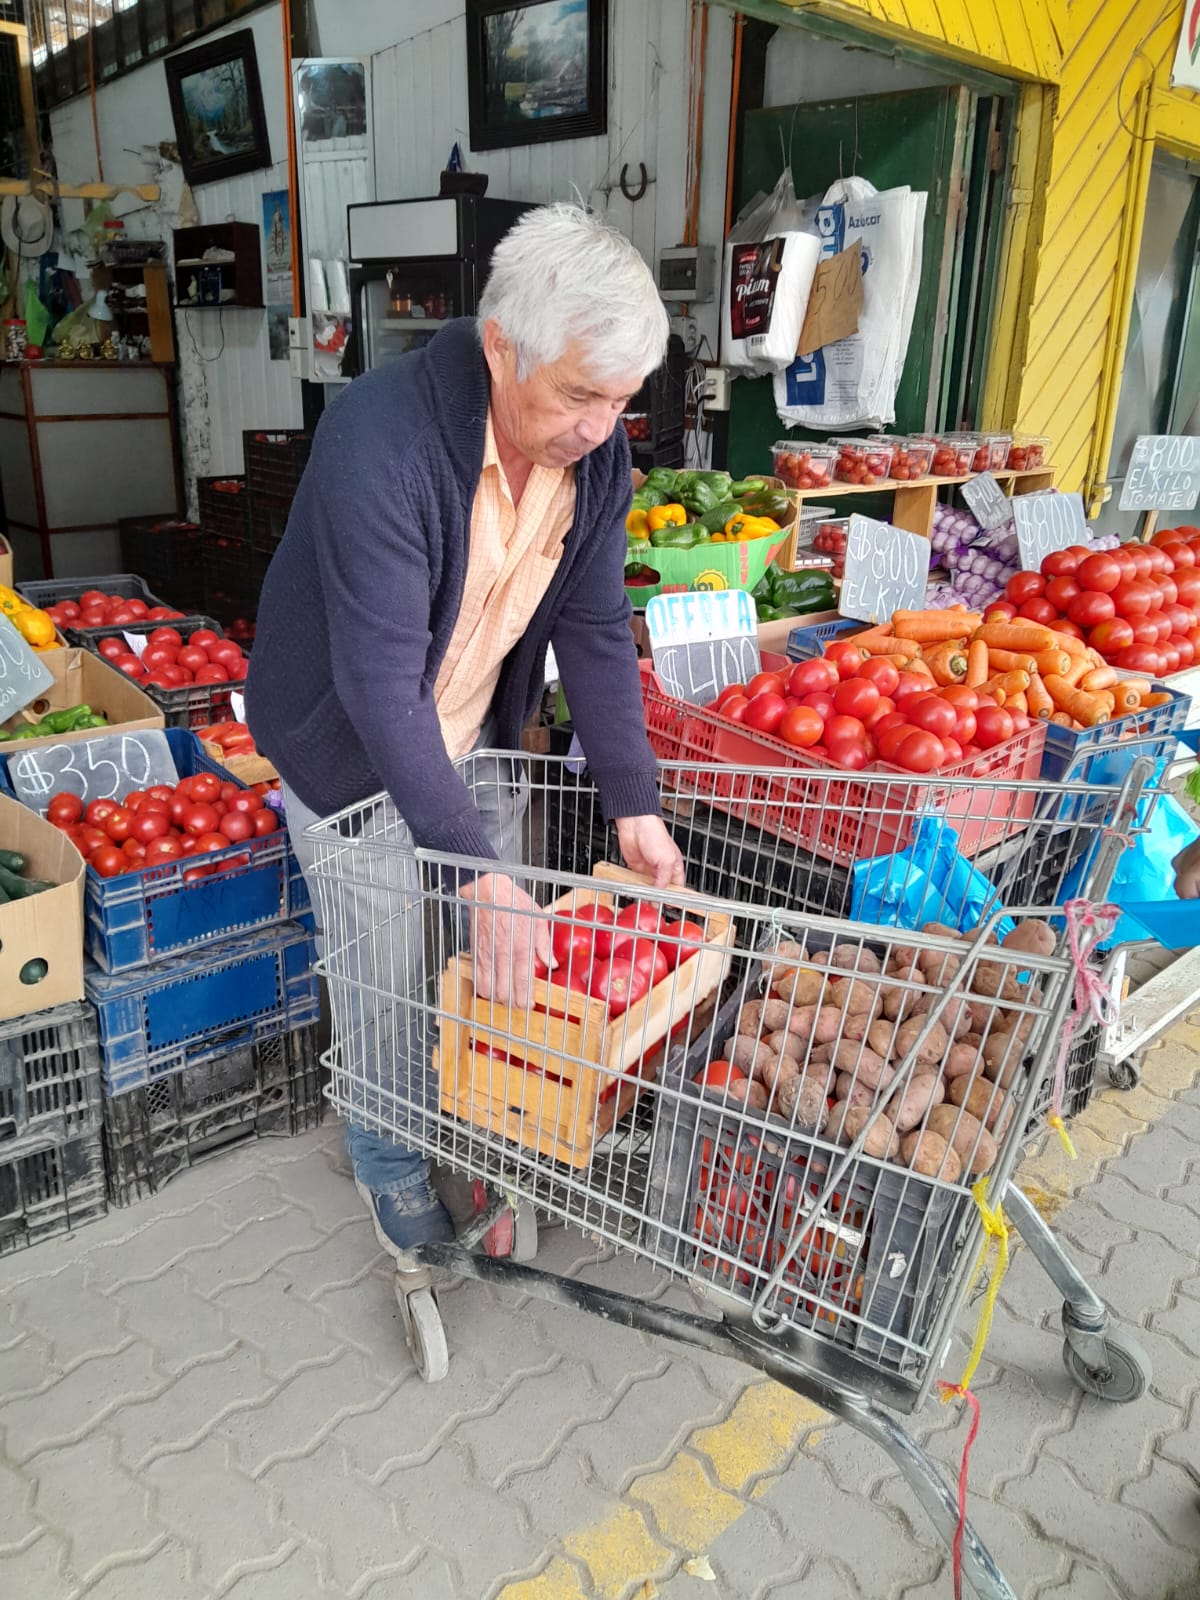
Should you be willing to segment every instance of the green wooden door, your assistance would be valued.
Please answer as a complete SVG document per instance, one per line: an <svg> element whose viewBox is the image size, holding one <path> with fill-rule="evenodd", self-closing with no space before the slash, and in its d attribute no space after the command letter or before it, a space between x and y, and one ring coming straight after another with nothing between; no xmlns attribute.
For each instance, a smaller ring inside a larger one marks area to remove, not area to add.
<svg viewBox="0 0 1200 1600"><path fill-rule="evenodd" d="M841 176L860 175L882 190L906 185L928 193L920 287L910 344L897 398L895 430L901 432L942 426L942 375L953 307L963 215L963 198L973 136L972 97L963 86L757 110L746 115L739 176L739 194L744 200L758 191L770 192L786 163L790 164L798 197L821 195ZM769 462L769 446L783 433L774 406L772 379L737 379L731 390L729 464L736 476L761 471Z"/></svg>

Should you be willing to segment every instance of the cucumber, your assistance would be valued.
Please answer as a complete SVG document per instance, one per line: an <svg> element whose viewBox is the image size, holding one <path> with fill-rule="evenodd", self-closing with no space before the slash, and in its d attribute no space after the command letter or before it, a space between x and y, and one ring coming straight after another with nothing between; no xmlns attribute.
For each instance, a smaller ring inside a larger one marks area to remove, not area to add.
<svg viewBox="0 0 1200 1600"><path fill-rule="evenodd" d="M0 849L0 867L5 869L14 874L22 874L28 866L27 858L22 854L15 851Z"/></svg>
<svg viewBox="0 0 1200 1600"><path fill-rule="evenodd" d="M44 980L49 970L48 964L43 958L34 958L25 963L19 971L19 981L26 985L34 985Z"/></svg>
<svg viewBox="0 0 1200 1600"><path fill-rule="evenodd" d="M10 871L0 864L0 887L9 899L14 900L26 898L55 886L51 882L26 879Z"/></svg>

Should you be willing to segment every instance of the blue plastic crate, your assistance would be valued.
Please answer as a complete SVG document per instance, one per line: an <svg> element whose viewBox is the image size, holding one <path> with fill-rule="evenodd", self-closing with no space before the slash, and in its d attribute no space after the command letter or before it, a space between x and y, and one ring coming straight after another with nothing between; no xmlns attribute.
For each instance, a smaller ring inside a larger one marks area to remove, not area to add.
<svg viewBox="0 0 1200 1600"><path fill-rule="evenodd" d="M180 860L105 880L88 865L85 883L85 939L88 956L105 972L116 975L260 927L295 919L310 908L310 897L285 828L273 834L231 845L228 850ZM166 737L180 778L206 771L247 787L207 755L197 737L183 729L166 729ZM244 866L185 883L185 872L199 864L219 866L242 856L248 859ZM0 756L0 790L12 794L8 776L8 757Z"/></svg>
<svg viewBox="0 0 1200 1600"><path fill-rule="evenodd" d="M865 629L867 625L855 619L838 618L827 622L794 628L789 634L786 654L792 661L797 662L819 657L823 654L825 645L837 639Z"/></svg>
<svg viewBox="0 0 1200 1600"><path fill-rule="evenodd" d="M1120 785L1138 756L1149 756L1156 764L1172 754L1179 733L1184 727L1190 710L1190 698L1156 682L1154 691L1170 693L1172 700L1150 710L1085 730L1071 730L1052 723L1047 725L1041 775L1044 780L1059 781L1069 777L1072 782L1111 786Z"/></svg>
<svg viewBox="0 0 1200 1600"><path fill-rule="evenodd" d="M85 967L85 990L99 1014L105 1091L112 1096L225 1053L242 1044L250 1045L317 1021L319 1013L318 980L314 969L315 945L311 927L292 922L213 946L202 954L170 960L126 975L106 975L90 962Z"/></svg>

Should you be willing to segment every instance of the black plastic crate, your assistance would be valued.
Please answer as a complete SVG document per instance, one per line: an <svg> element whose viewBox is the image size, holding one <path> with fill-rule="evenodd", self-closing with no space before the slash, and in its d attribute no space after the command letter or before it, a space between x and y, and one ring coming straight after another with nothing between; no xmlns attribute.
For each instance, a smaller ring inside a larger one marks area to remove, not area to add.
<svg viewBox="0 0 1200 1600"><path fill-rule="evenodd" d="M650 427L650 440L631 442L631 446L637 453L638 465L644 450L677 445L679 456L678 465L683 466L682 436L685 424L685 404L688 363L682 339L676 333L669 337L664 363L646 378L642 388L630 403L628 411L647 415ZM663 461L654 464L667 465L676 463Z"/></svg>
<svg viewBox="0 0 1200 1600"><path fill-rule="evenodd" d="M200 525L171 516L122 519L119 524L122 562L127 571L140 574L165 603L186 612L193 612L203 605L202 549L204 534Z"/></svg>
<svg viewBox="0 0 1200 1600"><path fill-rule="evenodd" d="M1101 1036L1101 1029L1093 1023L1074 1039L1065 1064L1064 1091L1061 1110L1065 1122L1077 1117L1089 1104L1095 1091ZM1040 1090L1026 1132L1032 1134L1042 1131L1052 1105L1053 1071Z"/></svg>
<svg viewBox="0 0 1200 1600"><path fill-rule="evenodd" d="M309 457L312 445L312 434L302 430L249 430L243 434L244 464L247 487L253 499L288 506L293 499Z"/></svg>
<svg viewBox="0 0 1200 1600"><path fill-rule="evenodd" d="M99 1028L95 1009L85 1002L74 1002L0 1023L0 1158L51 1139L61 1142L94 1132L100 1127L102 1092Z"/></svg>
<svg viewBox="0 0 1200 1600"><path fill-rule="evenodd" d="M239 617L251 618L256 614L260 582L255 578L260 568L248 539L235 539L222 535L207 541L204 554L205 613L225 624Z"/></svg>
<svg viewBox="0 0 1200 1600"><path fill-rule="evenodd" d="M102 1132L98 1131L63 1143L50 1144L5 1158L0 1151L0 1257L70 1231L107 1213Z"/></svg>
<svg viewBox="0 0 1200 1600"><path fill-rule="evenodd" d="M198 505L198 521L210 539L213 537L244 541L249 538L249 509L250 499L244 475L205 477L197 479Z"/></svg>
<svg viewBox="0 0 1200 1600"><path fill-rule="evenodd" d="M83 594L95 589L125 599L140 599L150 608L169 607L171 603L156 594L142 576L131 573L118 573L91 577L29 581L17 585L18 592L32 605L43 608L66 601L78 601ZM114 631L110 624L99 628L66 627L61 630L69 645L84 646L92 639ZM162 626L161 622L152 622L149 627Z"/></svg>
<svg viewBox="0 0 1200 1600"><path fill-rule="evenodd" d="M232 693L244 693L244 680L209 684L187 684L169 690L144 682L137 685L163 712L166 728L199 729L230 718ZM171 623L185 640L202 629L210 629L223 637L222 627L213 619L204 615L196 615ZM162 624L147 623L120 629L98 630L86 640L87 648L98 655L98 645L104 638L124 633L149 633Z"/></svg>
<svg viewBox="0 0 1200 1600"><path fill-rule="evenodd" d="M179 1173L240 1144L266 1137L291 1137L319 1126L322 1114L321 1071L316 1042L316 1025L307 1026L235 1050L104 1102L104 1139L110 1204L122 1207L157 1192Z"/></svg>
<svg viewBox="0 0 1200 1600"><path fill-rule="evenodd" d="M284 536L290 512L290 504L263 502L252 496L250 520L252 547L263 571Z"/></svg>

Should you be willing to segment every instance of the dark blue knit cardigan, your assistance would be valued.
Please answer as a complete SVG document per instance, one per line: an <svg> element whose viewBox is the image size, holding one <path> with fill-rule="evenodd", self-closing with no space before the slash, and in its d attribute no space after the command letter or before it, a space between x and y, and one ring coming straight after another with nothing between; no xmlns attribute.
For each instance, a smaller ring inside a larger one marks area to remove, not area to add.
<svg viewBox="0 0 1200 1600"><path fill-rule="evenodd" d="M305 805L325 815L387 789L421 847L488 858L496 854L443 745L433 689L462 604L471 516L483 455L490 378L471 320L446 325L424 349L359 378L343 392L321 420L286 530L264 582L247 686L247 718L258 745ZM564 689L607 819L659 812L654 759L645 734L635 652L623 582L631 461L623 428L577 465L575 515L556 574L526 633L505 660L493 706L499 746L513 749L543 690L547 644L553 643Z"/></svg>

